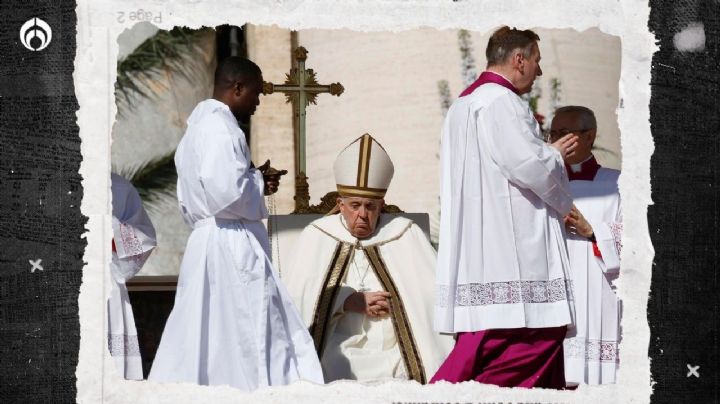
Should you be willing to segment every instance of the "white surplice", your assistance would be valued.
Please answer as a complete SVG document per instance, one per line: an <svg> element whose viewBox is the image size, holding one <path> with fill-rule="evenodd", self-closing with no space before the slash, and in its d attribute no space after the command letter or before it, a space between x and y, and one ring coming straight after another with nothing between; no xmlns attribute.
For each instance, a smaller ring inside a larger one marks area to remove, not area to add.
<svg viewBox="0 0 720 404"><path fill-rule="evenodd" d="M269 243L266 230L260 219L268 217L263 194L264 184L262 174L250 166L250 152L243 133L226 104L210 98L197 105L188 120L188 128L177 149L175 161L178 172L178 197L183 216L193 227L181 265L175 304L166 324L149 380L163 382L191 382L204 385L228 385L249 391L259 387L288 384L299 379L323 383L321 368L311 338L289 296L277 277L269 259Z"/></svg>
<svg viewBox="0 0 720 404"><path fill-rule="evenodd" d="M119 373L126 379L143 380L142 365L135 322L125 282L138 273L156 245L156 237L155 230L143 207L141 199L136 189L125 178L111 172L112 214L113 241L116 251L112 251L112 260L110 265L111 289L107 302L108 334L108 347Z"/></svg>
<svg viewBox="0 0 720 404"><path fill-rule="evenodd" d="M453 347L453 337L434 332L432 327L433 289L436 255L422 230L409 219L389 214L381 214L375 233L371 237L359 241L349 233L342 221L342 215L338 214L318 219L305 228L298 239L292 264L283 267L283 278L306 323L322 352L321 361L326 381L348 379L366 382L395 378L427 382ZM384 319L376 319L359 313L343 311L343 304L350 294L360 290L364 287L368 291L389 291L394 295L390 300L393 307L392 315Z"/></svg>
<svg viewBox="0 0 720 404"><path fill-rule="evenodd" d="M435 328L441 332L460 332L522 327L535 328L556 327L572 324L573 313L567 282L569 268L562 217L570 211L572 203L563 162L559 152L543 142L538 125L527 103L510 90L499 84L483 84L470 94L456 100L448 112L442 131L441 158L441 218L439 240Z"/></svg>
<svg viewBox="0 0 720 404"><path fill-rule="evenodd" d="M614 383L618 364L618 353L620 305L612 282L617 278L620 268L621 235L622 229L622 214L617 183L620 172L616 170L600 167L593 180L570 180L570 189L577 207L593 228L601 258L595 255L592 243L582 236L568 234L568 248L571 265L571 272L576 312L576 331L564 341L565 369L566 382L573 384L605 384Z"/></svg>

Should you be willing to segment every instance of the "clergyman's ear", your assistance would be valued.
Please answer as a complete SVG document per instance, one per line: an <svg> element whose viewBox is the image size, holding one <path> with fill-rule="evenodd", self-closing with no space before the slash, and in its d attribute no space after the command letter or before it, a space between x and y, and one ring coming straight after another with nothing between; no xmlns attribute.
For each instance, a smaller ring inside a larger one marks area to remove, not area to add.
<svg viewBox="0 0 720 404"><path fill-rule="evenodd" d="M522 63L524 60L524 56L521 50L516 50L512 52L511 59L511 64L515 67L519 67Z"/></svg>

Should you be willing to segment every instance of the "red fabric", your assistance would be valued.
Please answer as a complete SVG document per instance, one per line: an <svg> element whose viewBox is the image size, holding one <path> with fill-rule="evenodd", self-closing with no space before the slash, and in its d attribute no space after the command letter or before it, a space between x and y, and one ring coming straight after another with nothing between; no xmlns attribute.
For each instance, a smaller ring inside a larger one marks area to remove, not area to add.
<svg viewBox="0 0 720 404"><path fill-rule="evenodd" d="M537 387L561 389L565 388L563 344L566 333L566 326L548 328L497 329L463 333L459 333L454 349L430 381L431 384L441 380L455 383L473 380L483 383L507 387Z"/></svg>
<svg viewBox="0 0 720 404"><path fill-rule="evenodd" d="M570 166L566 164L566 170L568 174L569 181L578 180L592 181L595 177L600 167L601 167L598 163L594 156L589 159L581 164L581 168L579 172L573 172Z"/></svg>
<svg viewBox="0 0 720 404"><path fill-rule="evenodd" d="M601 251L600 251L596 242L592 242L593 252L593 253L595 257L602 258Z"/></svg>
<svg viewBox="0 0 720 404"><path fill-rule="evenodd" d="M113 238L112 241L112 251L115 252L116 252L116 246Z"/></svg>
<svg viewBox="0 0 720 404"><path fill-rule="evenodd" d="M461 97L471 94L475 89L484 84L490 83L494 83L500 85L509 89L518 95L519 92L515 86L510 82L500 75L490 71L486 71L481 73L477 80L474 82L460 94L460 98Z"/></svg>

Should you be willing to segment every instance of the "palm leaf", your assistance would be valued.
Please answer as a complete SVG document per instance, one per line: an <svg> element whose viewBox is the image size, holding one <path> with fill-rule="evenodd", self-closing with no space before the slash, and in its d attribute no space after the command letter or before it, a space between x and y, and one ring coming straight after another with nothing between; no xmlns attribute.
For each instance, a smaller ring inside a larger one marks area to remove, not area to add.
<svg viewBox="0 0 720 404"><path fill-rule="evenodd" d="M169 31L161 30L138 46L132 53L117 63L117 79L115 86L118 103L125 108L117 108L121 111L132 105L132 96L150 97L156 94L159 89L157 81L152 81L153 87L148 84L161 71L173 70L191 80L193 73L189 63L184 63L184 59L190 56L195 46L196 39L212 28L192 29L185 27L177 27Z"/></svg>
<svg viewBox="0 0 720 404"><path fill-rule="evenodd" d="M115 169L112 170L130 181L137 190L144 203L148 206L149 210L158 211L165 203L172 202L176 202L175 195L177 178L177 174L174 162L174 150L170 153L134 166L129 168Z"/></svg>

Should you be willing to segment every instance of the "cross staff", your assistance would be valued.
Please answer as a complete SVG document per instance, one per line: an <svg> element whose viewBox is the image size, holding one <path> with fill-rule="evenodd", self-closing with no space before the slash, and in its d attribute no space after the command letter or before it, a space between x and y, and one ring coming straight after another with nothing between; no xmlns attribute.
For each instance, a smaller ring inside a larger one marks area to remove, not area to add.
<svg viewBox="0 0 720 404"><path fill-rule="evenodd" d="M306 107L311 103L316 105L317 94L328 93L339 97L344 91L344 87L339 83L334 83L327 85L318 84L314 70L304 68L308 51L303 47L299 47L294 50L294 56L297 62L297 67L292 69L286 75L286 79L284 84L263 83L263 94L268 95L278 91L284 93L288 102L292 103L294 111L294 117L295 141L297 146L296 163L296 213L309 205L309 193L306 178L306 157L305 153L306 143L305 133L306 117Z"/></svg>

